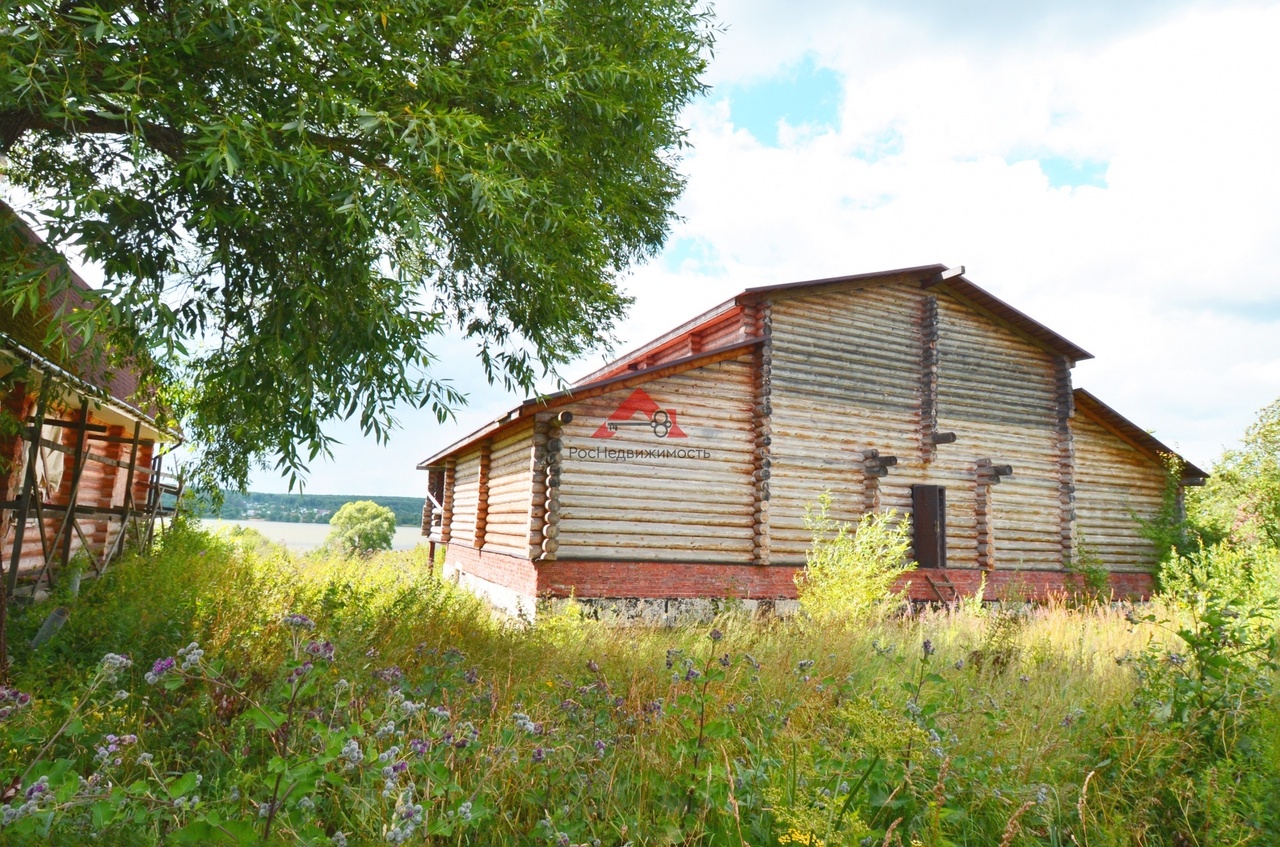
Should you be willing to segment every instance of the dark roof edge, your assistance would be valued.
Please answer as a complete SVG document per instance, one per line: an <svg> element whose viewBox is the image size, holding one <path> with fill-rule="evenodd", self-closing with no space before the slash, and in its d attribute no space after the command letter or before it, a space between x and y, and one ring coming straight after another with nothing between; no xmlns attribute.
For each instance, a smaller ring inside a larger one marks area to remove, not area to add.
<svg viewBox="0 0 1280 847"><path fill-rule="evenodd" d="M114 407L127 416L146 422L157 432L170 436L178 443L183 443L182 432L161 425L157 418L116 396L109 391L78 376L11 338L6 334L0 331L0 347L8 349L20 358L25 359L30 366L42 372L48 372L59 380L82 388L85 396L90 397L106 405Z"/></svg>
<svg viewBox="0 0 1280 847"><path fill-rule="evenodd" d="M1157 458L1164 454L1176 456L1183 466L1181 481L1202 480L1210 477L1208 473L1188 461L1174 450L1100 400L1094 395L1082 388L1076 388L1073 393L1078 408L1093 416L1118 435L1136 447Z"/></svg>
<svg viewBox="0 0 1280 847"><path fill-rule="evenodd" d="M583 394L602 390L624 383L642 384L658 378L709 364L729 358L735 353L761 344L764 339L757 337L716 348L639 371L623 374L526 400L520 405L469 434L416 465L416 470L425 470L452 454L464 449L484 437L526 418L531 414L582 398Z"/></svg>

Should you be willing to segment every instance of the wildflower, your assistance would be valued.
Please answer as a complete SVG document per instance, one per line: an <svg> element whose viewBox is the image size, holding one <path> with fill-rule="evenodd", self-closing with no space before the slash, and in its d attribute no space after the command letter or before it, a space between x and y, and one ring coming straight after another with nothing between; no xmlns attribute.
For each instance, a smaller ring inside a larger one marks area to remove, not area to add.
<svg viewBox="0 0 1280 847"><path fill-rule="evenodd" d="M718 661L721 666L726 668L730 667L732 661L730 655L726 652Z"/></svg>
<svg viewBox="0 0 1280 847"><path fill-rule="evenodd" d="M186 647L179 650L177 654L182 660L181 666L183 670L189 670L197 667L204 654L204 650L200 649L198 643L193 642Z"/></svg>
<svg viewBox="0 0 1280 847"><path fill-rule="evenodd" d="M394 720L389 720L379 728L375 734L376 738L381 739L386 738L394 734L396 730L396 726Z"/></svg>
<svg viewBox="0 0 1280 847"><path fill-rule="evenodd" d="M743 655L743 659L755 670L760 670L761 664L755 657L748 653Z"/></svg>
<svg viewBox="0 0 1280 847"><path fill-rule="evenodd" d="M723 633L717 628L713 628L709 634L710 639L714 642L719 642L723 637Z"/></svg>
<svg viewBox="0 0 1280 847"><path fill-rule="evenodd" d="M258 816L261 818L265 818L269 816L273 805L269 802L263 802L258 805Z"/></svg>
<svg viewBox="0 0 1280 847"><path fill-rule="evenodd" d="M923 654L925 658L932 656L936 651L930 639L925 639L922 644Z"/></svg>
<svg viewBox="0 0 1280 847"><path fill-rule="evenodd" d="M807 670L815 664L814 660L810 659L801 660L798 664L798 670L803 671Z"/></svg>
<svg viewBox="0 0 1280 847"><path fill-rule="evenodd" d="M27 706L30 702L31 698L29 694L22 692L15 688L0 685L0 721L9 717L18 708Z"/></svg>
<svg viewBox="0 0 1280 847"><path fill-rule="evenodd" d="M687 681L696 681L702 676L701 672L696 668L690 667L687 671L684 678Z"/></svg>
<svg viewBox="0 0 1280 847"><path fill-rule="evenodd" d="M586 664L587 669L590 673L595 674L599 672L599 665L593 660L589 659Z"/></svg>
<svg viewBox="0 0 1280 847"><path fill-rule="evenodd" d="M145 675L145 679L148 684L154 684L177 665L174 657L166 657L157 660L153 665L152 670Z"/></svg>
<svg viewBox="0 0 1280 847"><path fill-rule="evenodd" d="M563 832L557 832L557 843L558 847L570 847L571 841L568 835Z"/></svg>
<svg viewBox="0 0 1280 847"><path fill-rule="evenodd" d="M291 613L284 616L282 620L283 624L293 629L310 631L315 628L315 622L305 615L297 613Z"/></svg>
<svg viewBox="0 0 1280 847"><path fill-rule="evenodd" d="M963 659L959 659L954 662L953 667L958 671L963 669L965 663Z"/></svg>
<svg viewBox="0 0 1280 847"><path fill-rule="evenodd" d="M353 738L345 742L339 757L345 760L344 769L349 770L359 765L363 762L364 756L357 740Z"/></svg>
<svg viewBox="0 0 1280 847"><path fill-rule="evenodd" d="M479 673L477 668L473 667L465 672L464 677L465 681L470 684L476 684L479 679Z"/></svg>
<svg viewBox="0 0 1280 847"><path fill-rule="evenodd" d="M542 763L545 759L546 753L543 747L536 747L532 754L532 760L534 764Z"/></svg>
<svg viewBox="0 0 1280 847"><path fill-rule="evenodd" d="M320 642L315 640L311 640L305 645L304 650L308 655L327 661L333 661L335 654L335 649L333 644L328 641Z"/></svg>
<svg viewBox="0 0 1280 847"><path fill-rule="evenodd" d="M472 801L465 801L460 805L456 811L457 817L467 822L471 821L472 817Z"/></svg>
<svg viewBox="0 0 1280 847"><path fill-rule="evenodd" d="M113 696L113 699L118 700L122 700L127 699L129 695L128 691L121 689L122 690L117 690Z"/></svg>
<svg viewBox="0 0 1280 847"><path fill-rule="evenodd" d="M100 671L107 681L115 681L119 673L131 667L133 663L129 658L115 653L107 653L101 659L99 665Z"/></svg>
<svg viewBox="0 0 1280 847"><path fill-rule="evenodd" d="M668 649L666 655L666 669L673 669L675 659L679 657L683 650L672 648L674 649Z"/></svg>
<svg viewBox="0 0 1280 847"><path fill-rule="evenodd" d="M1026 675L1020 675L1018 678L1021 683L1027 683L1030 681L1030 677Z"/></svg>
<svg viewBox="0 0 1280 847"><path fill-rule="evenodd" d="M602 755L606 749L606 743L602 740L598 739L593 743L597 753Z"/></svg>
<svg viewBox="0 0 1280 847"><path fill-rule="evenodd" d="M347 835L344 832L336 831L331 838L331 844L335 847L348 847Z"/></svg>
<svg viewBox="0 0 1280 847"><path fill-rule="evenodd" d="M137 758L137 763L143 765L150 764L153 760L153 755L149 753L143 753L139 754Z"/></svg>
<svg viewBox="0 0 1280 847"><path fill-rule="evenodd" d="M410 751L418 755L423 755L430 750L430 742L422 739L414 739L409 744Z"/></svg>
<svg viewBox="0 0 1280 847"><path fill-rule="evenodd" d="M297 808L305 813L309 813L315 810L315 803L309 796L305 796L298 801Z"/></svg>
<svg viewBox="0 0 1280 847"><path fill-rule="evenodd" d="M393 746L378 756L378 760L385 763L394 759L398 756L400 749L398 746Z"/></svg>
<svg viewBox="0 0 1280 847"><path fill-rule="evenodd" d="M335 692L340 693L349 689L351 684L345 679L340 679L333 685Z"/></svg>
<svg viewBox="0 0 1280 847"><path fill-rule="evenodd" d="M1186 662L1186 658L1177 652L1170 652L1167 657L1168 663L1176 667L1180 667L1184 666Z"/></svg>
<svg viewBox="0 0 1280 847"><path fill-rule="evenodd" d="M397 683L403 679L404 675L402 670L397 666L394 665L375 672L375 677L388 684L392 684Z"/></svg>
<svg viewBox="0 0 1280 847"><path fill-rule="evenodd" d="M312 663L307 661L293 669L288 676L286 681L291 684L298 681L313 669Z"/></svg>
<svg viewBox="0 0 1280 847"><path fill-rule="evenodd" d="M447 720L452 716L449 709L443 706L433 706L427 711L434 716Z"/></svg>
<svg viewBox="0 0 1280 847"><path fill-rule="evenodd" d="M241 793L238 787L233 787L229 794L229 799L233 801L239 801L241 798Z"/></svg>

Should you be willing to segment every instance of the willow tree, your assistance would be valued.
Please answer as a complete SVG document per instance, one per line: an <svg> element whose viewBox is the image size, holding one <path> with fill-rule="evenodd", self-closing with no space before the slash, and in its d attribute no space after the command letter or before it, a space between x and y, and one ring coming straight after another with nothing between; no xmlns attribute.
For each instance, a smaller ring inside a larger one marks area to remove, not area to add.
<svg viewBox="0 0 1280 847"><path fill-rule="evenodd" d="M211 482L239 484L268 456L295 475L327 447L326 420L357 416L367 434L385 438L396 405L409 402L446 415L461 397L431 374L432 348L451 324L475 342L490 378L521 388L605 338L629 302L616 285L621 271L661 247L682 182L675 161L685 136L677 114L698 93L713 34L708 14L691 0L296 0L65 0L61 3L0 0L0 150L7 158L4 195L47 233L54 248L75 250L106 274L92 307L72 317L77 333L111 332L118 345L138 344L154 354L171 403L198 444ZM21 308L48 279L10 272L0 283L0 307Z"/></svg>

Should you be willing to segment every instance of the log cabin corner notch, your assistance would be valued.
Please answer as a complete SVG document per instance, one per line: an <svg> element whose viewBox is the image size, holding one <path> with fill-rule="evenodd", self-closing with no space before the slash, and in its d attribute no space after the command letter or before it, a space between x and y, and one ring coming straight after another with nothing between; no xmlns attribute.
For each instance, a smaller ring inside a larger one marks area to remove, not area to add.
<svg viewBox="0 0 1280 847"><path fill-rule="evenodd" d="M984 575L992 588L1018 583L1040 594L1067 586L1066 566L1086 545L1104 560L1118 594L1149 593L1156 553L1131 516L1155 514L1165 487L1164 445L1071 382L1071 368L1091 354L970 282L959 268L931 265L747 290L584 377L567 391L528 401L417 465L429 478L423 533L445 548L445 568L503 605L529 609L536 595L572 596L593 603L732 597L768 601L791 598L809 541L803 510L829 490L838 518L853 521L866 511L931 509L933 534L910 592L924 600L972 590ZM1204 471L1184 463L1184 484L1204 479ZM484 492L479 489L483 457L489 456Z"/></svg>

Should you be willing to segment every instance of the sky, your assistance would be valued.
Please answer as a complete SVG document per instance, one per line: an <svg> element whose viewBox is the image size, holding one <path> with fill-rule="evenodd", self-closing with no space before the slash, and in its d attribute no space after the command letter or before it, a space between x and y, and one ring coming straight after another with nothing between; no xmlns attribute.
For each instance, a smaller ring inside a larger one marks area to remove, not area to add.
<svg viewBox="0 0 1280 847"><path fill-rule="evenodd" d="M1096 355L1073 371L1076 382L1200 466L1208 467L1280 391L1280 55L1280 2L954 0L799 2L723 0L715 5L722 31L707 78L713 89L682 116L692 144L681 165L689 181L664 253L624 280L636 303L617 331L616 353L638 345L748 287L934 263L966 266L967 278ZM332 461L313 464L307 492L420 496L426 482L416 463L524 399L486 385L471 347L449 338L439 346L439 374L470 395L470 404L445 426L426 413L407 413L387 446L374 445L348 423L331 430L343 441ZM266 471L253 478L252 490L286 491L284 479ZM605 357L597 354L564 372L570 380L594 370Z"/></svg>

